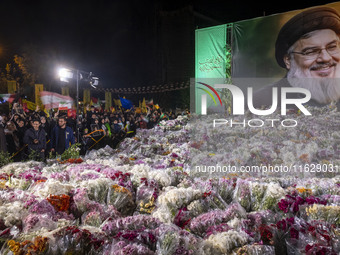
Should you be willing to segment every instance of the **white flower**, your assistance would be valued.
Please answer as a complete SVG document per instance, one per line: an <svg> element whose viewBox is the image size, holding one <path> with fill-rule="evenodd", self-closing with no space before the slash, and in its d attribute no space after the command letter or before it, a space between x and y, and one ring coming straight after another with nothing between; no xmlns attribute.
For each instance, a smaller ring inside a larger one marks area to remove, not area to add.
<svg viewBox="0 0 340 255"><path fill-rule="evenodd" d="M150 179L153 179L158 182L159 185L163 187L166 187L171 185L171 177L166 171L160 170L153 170L155 171L150 171L149 174L148 173Z"/></svg>
<svg viewBox="0 0 340 255"><path fill-rule="evenodd" d="M231 251L237 247L243 246L243 245L247 243L248 237L247 239L247 234L242 231L228 230L230 231L218 233L213 235L210 235L209 238L204 241L204 248L203 248L206 254L216 255L221 254L230 254Z"/></svg>
<svg viewBox="0 0 340 255"><path fill-rule="evenodd" d="M0 218L4 220L4 224L8 227L10 227L14 225L19 225L23 218L27 215L27 211L24 207L23 203L19 201L13 201L15 202L3 204L0 208Z"/></svg>
<svg viewBox="0 0 340 255"><path fill-rule="evenodd" d="M152 213L152 217L159 219L161 222L166 223L172 223L174 217L169 209L166 205L159 205Z"/></svg>
<svg viewBox="0 0 340 255"><path fill-rule="evenodd" d="M60 181L49 178L46 182L35 185L30 188L30 192L37 196L41 198L45 198L49 196L50 195L55 195L68 194L74 187L75 186L70 183L61 183Z"/></svg>
<svg viewBox="0 0 340 255"><path fill-rule="evenodd" d="M194 189L190 187L188 188L173 188L161 194L158 198L158 203L160 204L172 206L178 208L180 208L185 205L191 202L192 201L197 199L203 195L203 190L195 189Z"/></svg>

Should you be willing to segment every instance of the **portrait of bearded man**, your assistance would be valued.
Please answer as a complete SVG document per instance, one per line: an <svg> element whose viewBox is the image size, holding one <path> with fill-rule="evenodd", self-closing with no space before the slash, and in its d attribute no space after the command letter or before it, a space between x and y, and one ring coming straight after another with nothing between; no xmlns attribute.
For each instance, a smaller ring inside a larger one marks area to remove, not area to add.
<svg viewBox="0 0 340 255"><path fill-rule="evenodd" d="M279 94L282 87L293 87L304 88L310 91L311 95L311 99L307 104L314 106L322 106L334 102L340 101L340 45L339 37L340 33L340 17L337 11L329 7L324 6L310 8L303 11L296 15L283 25L277 37L275 48L275 54L276 60L279 66L286 69L286 76L274 84L265 87L255 92L253 98L253 103L255 108L270 106L272 105L272 88L277 86ZM306 96L298 93L289 93L286 98L300 98Z"/></svg>

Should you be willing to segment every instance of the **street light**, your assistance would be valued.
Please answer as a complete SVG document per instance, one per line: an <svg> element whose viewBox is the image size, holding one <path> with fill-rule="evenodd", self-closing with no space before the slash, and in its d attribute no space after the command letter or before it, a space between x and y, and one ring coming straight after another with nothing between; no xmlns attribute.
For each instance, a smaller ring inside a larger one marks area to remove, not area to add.
<svg viewBox="0 0 340 255"><path fill-rule="evenodd" d="M76 79L76 120L77 138L77 142L79 142L79 124L78 126L79 118L79 81L83 79L83 74L87 75L88 77L89 84L94 88L99 84L99 78L93 76L92 72L89 72L81 71L78 69L60 68L58 73L59 75L60 80L67 83L71 80L69 79Z"/></svg>

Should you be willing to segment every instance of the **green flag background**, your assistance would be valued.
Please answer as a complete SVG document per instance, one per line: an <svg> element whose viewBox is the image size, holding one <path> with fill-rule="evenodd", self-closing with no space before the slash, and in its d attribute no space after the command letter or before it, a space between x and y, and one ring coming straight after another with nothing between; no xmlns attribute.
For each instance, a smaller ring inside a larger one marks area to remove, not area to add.
<svg viewBox="0 0 340 255"><path fill-rule="evenodd" d="M227 25L221 25L208 28L201 29L195 30L195 81L191 84L192 92L192 99L195 99L194 107L194 111L199 114L201 113L201 95L207 93L201 89L205 86L200 86L196 83L199 81L207 83L215 79L224 80L226 75L226 64L225 60L226 48L226 37ZM208 108L215 105L215 103L211 97L207 95L207 104ZM215 85L210 83L209 85Z"/></svg>

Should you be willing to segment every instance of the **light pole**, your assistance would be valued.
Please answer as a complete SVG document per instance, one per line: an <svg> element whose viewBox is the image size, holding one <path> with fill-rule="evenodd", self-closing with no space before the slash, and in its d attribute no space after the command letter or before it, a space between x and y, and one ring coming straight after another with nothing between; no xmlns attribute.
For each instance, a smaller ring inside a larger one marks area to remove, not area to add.
<svg viewBox="0 0 340 255"><path fill-rule="evenodd" d="M66 82L68 83L70 79L72 79L76 78L76 120L77 140L78 144L79 142L79 92L79 83L82 78L83 80L83 74L87 75L87 78L90 85L95 88L99 84L99 80L98 78L93 76L92 72L89 72L81 71L78 69L59 68L59 77L61 81ZM74 77L74 72L75 74L76 77Z"/></svg>

